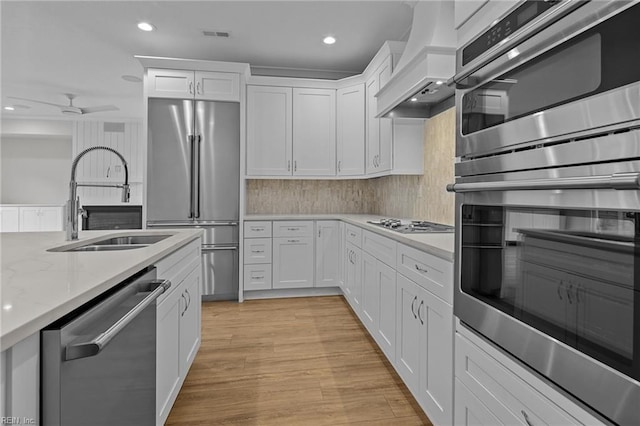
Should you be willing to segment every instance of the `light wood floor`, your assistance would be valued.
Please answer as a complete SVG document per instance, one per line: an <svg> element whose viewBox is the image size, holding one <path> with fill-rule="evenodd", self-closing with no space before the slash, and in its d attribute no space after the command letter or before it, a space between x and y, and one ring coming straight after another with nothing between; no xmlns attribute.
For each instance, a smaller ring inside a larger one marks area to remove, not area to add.
<svg viewBox="0 0 640 426"><path fill-rule="evenodd" d="M340 296L247 301L242 304L231 302L209 302L202 305L202 345L167 421L168 425L398 425L406 426L431 424L385 357Z"/></svg>

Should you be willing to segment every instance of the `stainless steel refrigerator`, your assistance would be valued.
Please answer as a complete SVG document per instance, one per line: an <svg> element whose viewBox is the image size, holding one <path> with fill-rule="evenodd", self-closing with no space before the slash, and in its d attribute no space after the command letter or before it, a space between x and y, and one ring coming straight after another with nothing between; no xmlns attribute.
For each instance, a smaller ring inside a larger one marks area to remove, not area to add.
<svg viewBox="0 0 640 426"><path fill-rule="evenodd" d="M202 293L205 300L230 300L238 298L238 231L240 176L240 111L238 103L168 99L149 99L148 111L147 228L162 228L191 227L204 229L205 233L202 246L203 274Z"/></svg>

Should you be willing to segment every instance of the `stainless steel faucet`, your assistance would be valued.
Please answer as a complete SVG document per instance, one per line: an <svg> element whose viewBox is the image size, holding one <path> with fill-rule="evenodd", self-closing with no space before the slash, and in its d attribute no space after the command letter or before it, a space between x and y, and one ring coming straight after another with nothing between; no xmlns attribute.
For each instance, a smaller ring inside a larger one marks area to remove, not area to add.
<svg viewBox="0 0 640 426"><path fill-rule="evenodd" d="M69 199L67 203L66 238L69 241L78 239L78 214L86 215L85 210L79 207L80 201L77 191L77 186L92 187L109 187L122 188L122 202L129 202L130 194L130 188L128 182L128 168L127 163L123 156L116 150L105 146L96 146L85 149L78 154L72 163ZM125 179L124 184L98 184L76 183L76 168L81 158L88 153L95 150L105 150L113 153L119 157L124 167L125 175Z"/></svg>

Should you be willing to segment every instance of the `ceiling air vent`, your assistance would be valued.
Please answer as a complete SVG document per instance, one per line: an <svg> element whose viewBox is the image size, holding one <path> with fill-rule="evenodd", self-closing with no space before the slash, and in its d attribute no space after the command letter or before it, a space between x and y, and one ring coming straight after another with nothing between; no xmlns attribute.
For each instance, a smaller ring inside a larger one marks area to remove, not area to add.
<svg viewBox="0 0 640 426"><path fill-rule="evenodd" d="M205 36L212 37L230 38L230 33L225 31L203 31L203 35Z"/></svg>

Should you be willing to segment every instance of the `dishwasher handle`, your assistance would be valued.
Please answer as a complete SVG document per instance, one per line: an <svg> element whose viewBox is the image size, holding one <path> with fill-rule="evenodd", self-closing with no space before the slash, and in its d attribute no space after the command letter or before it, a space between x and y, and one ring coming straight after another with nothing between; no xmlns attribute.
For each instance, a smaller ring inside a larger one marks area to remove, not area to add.
<svg viewBox="0 0 640 426"><path fill-rule="evenodd" d="M162 294L172 286L170 280L155 280L148 284L152 286L158 285L155 289L134 307L123 316L105 331L90 341L68 345L65 349L65 360L67 361L94 356L98 354L118 333L132 321L146 308L158 298Z"/></svg>

